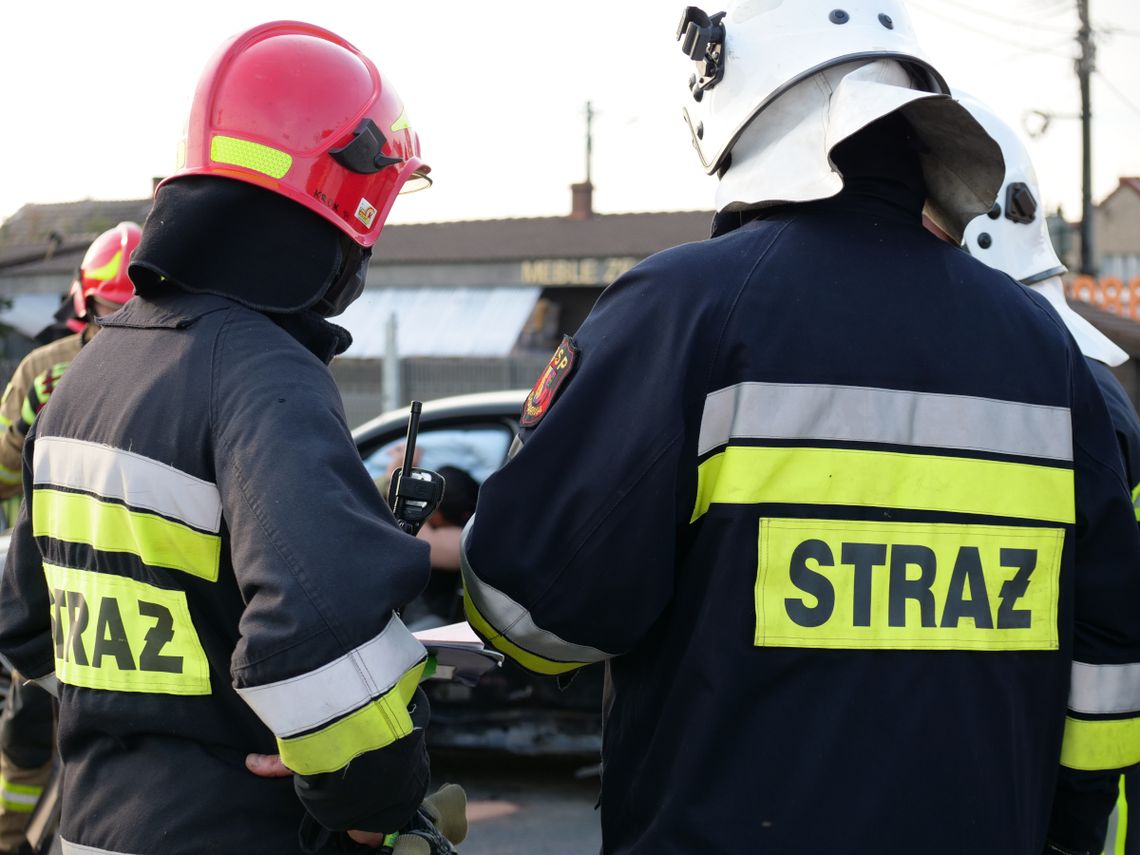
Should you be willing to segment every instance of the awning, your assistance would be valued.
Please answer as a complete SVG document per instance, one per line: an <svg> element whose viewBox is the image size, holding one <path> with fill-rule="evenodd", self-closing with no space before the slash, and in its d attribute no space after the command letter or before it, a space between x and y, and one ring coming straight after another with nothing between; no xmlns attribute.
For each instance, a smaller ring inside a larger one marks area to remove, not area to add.
<svg viewBox="0 0 1140 855"><path fill-rule="evenodd" d="M510 287L484 288L426 288L413 288L368 290L340 316L331 320L352 332L354 342L342 358L383 358L386 350L386 331L390 315L396 314L398 352L401 357L418 356L451 356L497 357L509 354L533 311L541 289Z"/></svg>
<svg viewBox="0 0 1140 855"><path fill-rule="evenodd" d="M54 314L61 303L61 296L56 294L32 293L20 293L4 299L12 301L9 307L0 307L0 323L14 329L30 338L34 338L36 334L54 322Z"/></svg>

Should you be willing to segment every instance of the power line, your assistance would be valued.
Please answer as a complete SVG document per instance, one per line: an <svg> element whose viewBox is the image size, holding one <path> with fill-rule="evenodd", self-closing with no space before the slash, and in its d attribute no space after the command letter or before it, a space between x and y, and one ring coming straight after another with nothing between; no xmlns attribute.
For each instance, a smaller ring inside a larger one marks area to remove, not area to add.
<svg viewBox="0 0 1140 855"><path fill-rule="evenodd" d="M966 30L1013 47L1019 48L1027 52L1036 52L1063 58L1071 58L1070 56L1049 50L1041 45L1015 41L974 26L966 24L938 10L933 9L916 2L911 2L912 6L949 23L961 29Z"/></svg>
<svg viewBox="0 0 1140 855"><path fill-rule="evenodd" d="M1096 73L1098 80L1117 96L1116 97L1140 117L1140 107L1135 103L1122 91L1105 75L1097 69Z"/></svg>
<svg viewBox="0 0 1140 855"><path fill-rule="evenodd" d="M1022 28L1030 28L1060 34L1068 34L1072 31L1067 28L1061 28L1025 20L998 15L990 11L976 8L954 0L941 0L944 4L953 6L961 10L988 20L998 21ZM1066 2L1064 6L1070 6Z"/></svg>

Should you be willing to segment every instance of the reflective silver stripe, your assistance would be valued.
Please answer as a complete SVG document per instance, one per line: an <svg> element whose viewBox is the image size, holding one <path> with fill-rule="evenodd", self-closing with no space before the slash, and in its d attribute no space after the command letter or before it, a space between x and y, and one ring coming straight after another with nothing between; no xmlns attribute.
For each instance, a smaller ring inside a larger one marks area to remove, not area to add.
<svg viewBox="0 0 1140 855"><path fill-rule="evenodd" d="M61 837L60 840L62 855L131 855L131 853L125 853L117 851L103 849L69 842Z"/></svg>
<svg viewBox="0 0 1140 855"><path fill-rule="evenodd" d="M1072 662L1069 708L1075 712L1089 714L1140 713L1140 663L1120 665L1098 665Z"/></svg>
<svg viewBox="0 0 1140 855"><path fill-rule="evenodd" d="M763 383L743 383L713 392L706 399L699 436L698 453L703 454L736 438L791 440L810 439L892 444L981 451L1064 461L1072 461L1071 419L1069 409L975 397L862 387Z"/></svg>
<svg viewBox="0 0 1140 855"><path fill-rule="evenodd" d="M40 794L29 794L12 791L0 784L0 800L19 805L26 805L30 808L35 806L40 797ZM40 790L42 794L42 786Z"/></svg>
<svg viewBox="0 0 1140 855"><path fill-rule="evenodd" d="M311 672L274 683L235 689L277 737L284 738L318 727L362 706L391 690L399 680L427 656L426 650L394 614L384 630L376 637L345 655Z"/></svg>
<svg viewBox="0 0 1140 855"><path fill-rule="evenodd" d="M209 533L219 533L221 521L221 501L216 485L139 454L87 441L55 437L40 437L35 444L33 465L34 485L39 486L56 486L89 492L105 498L121 500L131 507L152 511Z"/></svg>
<svg viewBox="0 0 1140 855"><path fill-rule="evenodd" d="M555 634L537 626L528 610L505 594L479 579L467 558L466 542L475 518L474 515L465 526L461 541L460 562L465 588L479 613L505 638L519 647L540 657L556 662L594 663L614 656L600 650L566 641Z"/></svg>

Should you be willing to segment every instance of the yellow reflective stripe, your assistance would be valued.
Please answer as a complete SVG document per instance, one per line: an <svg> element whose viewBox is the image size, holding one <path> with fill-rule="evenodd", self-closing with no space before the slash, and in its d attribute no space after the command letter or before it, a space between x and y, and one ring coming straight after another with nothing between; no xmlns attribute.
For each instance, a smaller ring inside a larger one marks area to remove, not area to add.
<svg viewBox="0 0 1140 855"><path fill-rule="evenodd" d="M0 465L0 483L11 485L16 485L22 483L22 473L10 469L4 466Z"/></svg>
<svg viewBox="0 0 1140 855"><path fill-rule="evenodd" d="M101 501L88 495L36 488L32 505L34 536L44 536L64 541L88 544L96 549L109 552L127 552L137 555L146 565L175 569L212 582L218 579L222 539L217 535L205 534L153 514L132 510L122 505Z"/></svg>
<svg viewBox="0 0 1140 855"><path fill-rule="evenodd" d="M2 776L0 776L0 790L4 793L10 793L26 795L37 797L43 793L44 786L17 784L10 782Z"/></svg>
<svg viewBox="0 0 1140 855"><path fill-rule="evenodd" d="M1064 530L1005 526L795 519L761 519L759 527L759 568L755 588L757 646L825 649L960 650L995 651L1018 650L1054 650L1058 648L1057 609Z"/></svg>
<svg viewBox="0 0 1140 855"><path fill-rule="evenodd" d="M1140 483L1132 490L1132 497L1135 515L1137 520L1140 521Z"/></svg>
<svg viewBox="0 0 1140 855"><path fill-rule="evenodd" d="M800 448L732 446L699 464L697 496L691 521L696 522L713 504L730 503L746 504L773 503L866 506L1017 517L1072 524L1075 520L1073 470L989 460L834 448Z"/></svg>
<svg viewBox="0 0 1140 855"><path fill-rule="evenodd" d="M30 804L14 801L0 795L0 805L7 811L13 813L31 813L35 808L35 803Z"/></svg>
<svg viewBox="0 0 1140 855"><path fill-rule="evenodd" d="M35 422L36 414L32 407L29 398L25 397L21 407L21 418L24 424L29 427Z"/></svg>
<svg viewBox="0 0 1140 855"><path fill-rule="evenodd" d="M93 279L102 282L108 281L116 276L119 272L122 261L122 250L118 249L110 261L98 268L84 271L85 278Z"/></svg>
<svg viewBox="0 0 1140 855"><path fill-rule="evenodd" d="M408 129L411 127L405 108L395 122L391 125L390 129L393 133Z"/></svg>
<svg viewBox="0 0 1140 855"><path fill-rule="evenodd" d="M42 794L44 787L40 786L13 784L0 775L0 803L6 811L14 813L29 813L33 811L38 800Z"/></svg>
<svg viewBox="0 0 1140 855"><path fill-rule="evenodd" d="M293 772L304 775L313 775L336 771L344 767L354 758L369 751L382 748L412 733L413 727L407 708L418 684L426 663L420 662L403 676L392 690L353 713L326 727L302 736L277 739L281 761Z"/></svg>
<svg viewBox="0 0 1140 855"><path fill-rule="evenodd" d="M1140 718L1101 720L1083 720L1067 716L1061 755L1061 765L1078 770L1090 771L1118 769L1140 763Z"/></svg>
<svg viewBox="0 0 1140 855"><path fill-rule="evenodd" d="M1112 855L1126 855L1125 846L1127 840L1128 822L1128 807L1125 782L1125 776L1121 775L1119 783L1119 794L1117 804L1117 821L1115 833L1115 843Z"/></svg>
<svg viewBox="0 0 1140 855"><path fill-rule="evenodd" d="M546 659L516 645L494 628L479 612L465 586L464 593L464 605L468 620L477 631L489 640L492 646L529 670L543 675L557 675L583 667L589 663L577 662L562 662Z"/></svg>
<svg viewBox="0 0 1140 855"><path fill-rule="evenodd" d="M227 136L216 135L212 138L210 157L214 162L235 165L264 174L276 179L284 177L292 166L293 159L290 154L259 143Z"/></svg>
<svg viewBox="0 0 1140 855"><path fill-rule="evenodd" d="M209 664L190 615L185 591L162 588L125 577L47 564L43 566L50 593L56 676L63 683L92 689L178 695L207 695L211 693Z"/></svg>

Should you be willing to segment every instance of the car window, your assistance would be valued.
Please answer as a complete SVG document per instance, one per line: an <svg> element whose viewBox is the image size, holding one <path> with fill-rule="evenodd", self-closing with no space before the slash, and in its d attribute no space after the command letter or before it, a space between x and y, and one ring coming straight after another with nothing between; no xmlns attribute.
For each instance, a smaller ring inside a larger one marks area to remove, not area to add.
<svg viewBox="0 0 1140 855"><path fill-rule="evenodd" d="M501 425L479 425L455 428L422 429L417 440L417 449L422 455L416 464L420 467L438 471L441 467L450 466L465 470L480 484L503 463L512 438L509 430ZM394 461L397 466L401 464L404 437L400 436L380 446L364 458L365 465L374 479L384 478Z"/></svg>

